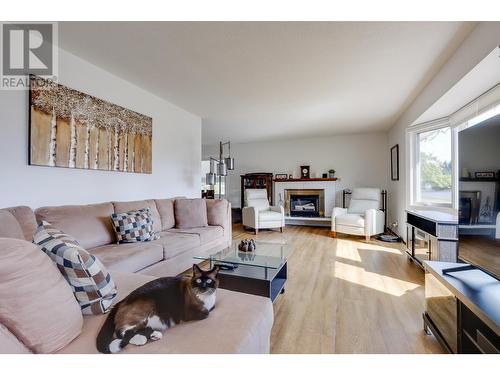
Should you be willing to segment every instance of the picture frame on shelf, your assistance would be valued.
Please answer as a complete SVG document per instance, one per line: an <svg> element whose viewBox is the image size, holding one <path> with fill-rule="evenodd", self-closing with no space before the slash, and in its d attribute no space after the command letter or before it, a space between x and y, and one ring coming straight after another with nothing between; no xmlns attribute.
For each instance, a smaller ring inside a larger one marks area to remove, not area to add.
<svg viewBox="0 0 500 375"><path fill-rule="evenodd" d="M275 174L275 179L279 180L283 180L288 179L288 175L285 173L279 173Z"/></svg>
<svg viewBox="0 0 500 375"><path fill-rule="evenodd" d="M394 181L399 181L399 145L397 144L390 149L391 161L391 180Z"/></svg>
<svg viewBox="0 0 500 375"><path fill-rule="evenodd" d="M475 172L475 177L476 179L489 178L495 178L496 176L495 172L488 171L484 172L485 171L481 172Z"/></svg>

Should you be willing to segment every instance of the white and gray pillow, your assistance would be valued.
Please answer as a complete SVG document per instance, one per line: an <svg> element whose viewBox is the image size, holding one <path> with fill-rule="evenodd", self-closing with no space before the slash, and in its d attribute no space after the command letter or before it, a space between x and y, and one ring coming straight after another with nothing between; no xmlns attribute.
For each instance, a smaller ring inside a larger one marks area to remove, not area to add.
<svg viewBox="0 0 500 375"><path fill-rule="evenodd" d="M42 250L54 261L61 273L70 285L83 313L90 315L106 313L110 308L117 293L115 284L107 270L101 262L94 256L81 247L79 243L71 236L52 226L49 222L43 221L38 227L34 235L33 242L41 247Z"/></svg>

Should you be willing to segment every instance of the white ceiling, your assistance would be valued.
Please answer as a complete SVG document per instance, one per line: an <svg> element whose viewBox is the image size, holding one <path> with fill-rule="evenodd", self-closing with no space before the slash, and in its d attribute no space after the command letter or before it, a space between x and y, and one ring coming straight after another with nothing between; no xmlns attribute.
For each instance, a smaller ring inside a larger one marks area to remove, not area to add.
<svg viewBox="0 0 500 375"><path fill-rule="evenodd" d="M203 144L212 144L222 140L244 142L386 130L390 127L473 29L474 23L452 22L148 22L64 22L59 25L61 47L203 118Z"/></svg>

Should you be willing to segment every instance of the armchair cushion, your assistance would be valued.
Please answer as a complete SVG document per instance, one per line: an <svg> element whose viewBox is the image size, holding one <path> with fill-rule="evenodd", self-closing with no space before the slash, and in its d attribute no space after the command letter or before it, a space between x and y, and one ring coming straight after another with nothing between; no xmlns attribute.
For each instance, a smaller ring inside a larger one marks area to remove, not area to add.
<svg viewBox="0 0 500 375"><path fill-rule="evenodd" d="M267 195L267 189L245 189L245 207L255 207L259 211L264 210L268 210L270 205L269 206L269 201Z"/></svg>
<svg viewBox="0 0 500 375"><path fill-rule="evenodd" d="M348 209L348 213L355 214L365 214L366 210L371 209L378 209L379 207L379 201L369 200L352 200L352 198Z"/></svg>
<svg viewBox="0 0 500 375"><path fill-rule="evenodd" d="M283 217L282 213L280 212L273 211L269 210L270 211L262 211L258 212L258 214L259 222L276 221L281 221Z"/></svg>
<svg viewBox="0 0 500 375"><path fill-rule="evenodd" d="M381 197L381 189L377 188L354 188L351 195L351 199L358 200L356 199L371 200L380 201Z"/></svg>
<svg viewBox="0 0 500 375"><path fill-rule="evenodd" d="M348 212L355 214L365 214L366 210L371 209L380 209L381 190L377 188L355 188L352 192Z"/></svg>
<svg viewBox="0 0 500 375"><path fill-rule="evenodd" d="M335 221L336 225L341 225L355 227L364 227L365 225L365 221L364 217L358 214L348 214L350 213L342 215L336 217Z"/></svg>

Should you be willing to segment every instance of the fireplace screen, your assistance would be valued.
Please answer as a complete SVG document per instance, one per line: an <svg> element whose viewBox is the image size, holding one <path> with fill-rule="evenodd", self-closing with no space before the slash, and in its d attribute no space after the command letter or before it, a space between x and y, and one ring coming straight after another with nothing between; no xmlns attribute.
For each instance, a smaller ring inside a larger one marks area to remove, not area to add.
<svg viewBox="0 0 500 375"><path fill-rule="evenodd" d="M319 195L291 195L290 200L290 212L291 216L317 217L319 217Z"/></svg>
<svg viewBox="0 0 500 375"><path fill-rule="evenodd" d="M285 213L287 216L298 217L324 217L324 189L310 189L306 190L298 189L285 189Z"/></svg>

